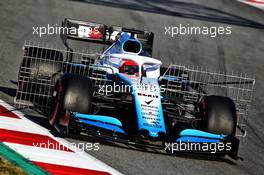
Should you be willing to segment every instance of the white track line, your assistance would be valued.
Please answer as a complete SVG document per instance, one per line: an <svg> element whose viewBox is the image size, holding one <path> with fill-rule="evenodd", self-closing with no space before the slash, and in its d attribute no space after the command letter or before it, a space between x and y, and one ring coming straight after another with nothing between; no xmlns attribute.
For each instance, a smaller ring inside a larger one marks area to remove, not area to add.
<svg viewBox="0 0 264 175"><path fill-rule="evenodd" d="M4 143L21 154L25 157L33 161L37 162L41 162L59 165L88 169L102 171L110 173L119 175L121 173L109 166L88 154L88 153L82 151L75 147L69 142L64 139L55 137L45 128L27 119L24 114L19 111L13 111L15 108L0 99L0 105L3 106L14 113L20 117L21 119L4 117L0 117L0 129L5 129L15 131L45 135L43 136L48 136L55 140L61 144L69 148L69 145L71 145L70 149L74 151L74 152L63 151L51 149L36 147L28 145L24 145L20 144L5 142Z"/></svg>
<svg viewBox="0 0 264 175"><path fill-rule="evenodd" d="M247 4L261 9L264 10L264 0L237 0L239 1Z"/></svg>
<svg viewBox="0 0 264 175"><path fill-rule="evenodd" d="M51 136L51 134L48 134L46 131L42 130L38 127L34 125L32 125L32 122L28 121L28 120L12 118L5 117L1 117L0 122L0 128L2 128L17 131L26 132L31 133L44 135Z"/></svg>
<svg viewBox="0 0 264 175"><path fill-rule="evenodd" d="M105 169L101 167L101 166L97 164L97 162L84 157L77 156L75 152L65 152L56 150L52 150L44 148L35 147L22 145L21 144L7 143L3 142L11 148L17 151L21 154L28 159L32 161L42 162L54 164L58 165L75 167L80 168L102 171ZM70 166L69 163L69 159L70 161Z"/></svg>

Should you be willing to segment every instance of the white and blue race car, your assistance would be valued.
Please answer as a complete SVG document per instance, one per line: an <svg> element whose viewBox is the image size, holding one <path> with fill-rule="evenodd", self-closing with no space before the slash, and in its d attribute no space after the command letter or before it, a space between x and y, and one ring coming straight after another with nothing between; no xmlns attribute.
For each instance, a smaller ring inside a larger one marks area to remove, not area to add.
<svg viewBox="0 0 264 175"><path fill-rule="evenodd" d="M106 140L143 147L164 150L171 153L180 151L185 152L225 155L237 159L239 140L236 136L238 124L237 102L230 97L226 96L226 91L221 96L219 93L235 84L243 84L247 85L254 84L254 79L243 79L239 77L239 81L235 78L228 82L225 75L210 73L200 70L192 70L184 66L171 66L164 68L160 60L152 58L152 49L154 34L150 32L85 22L69 19L64 19L61 29L72 29L61 35L62 40L68 51L25 44L23 60L20 67L18 88L16 102L22 104L27 104L26 101L38 108L49 117L49 123L57 129L62 135L75 134L84 134L102 138ZM82 41L107 46L99 56L75 52L68 44L69 39ZM205 86L220 88L218 93ZM243 128L239 128L243 134Z"/></svg>

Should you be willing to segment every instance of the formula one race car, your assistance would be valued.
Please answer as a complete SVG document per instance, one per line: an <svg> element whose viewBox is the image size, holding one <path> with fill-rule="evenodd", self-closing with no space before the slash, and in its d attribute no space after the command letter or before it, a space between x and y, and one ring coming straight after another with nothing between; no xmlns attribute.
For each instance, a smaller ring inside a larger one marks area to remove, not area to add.
<svg viewBox="0 0 264 175"><path fill-rule="evenodd" d="M212 72L192 66L174 65L164 68L160 60L152 58L152 50L154 34L151 32L80 21L69 19L65 19L62 24L61 38L67 50L37 46L28 43L24 44L24 54L18 77L19 82L15 102L20 105L32 105L48 116L50 124L63 135L73 134L84 134L102 138L106 140L150 148L161 149L171 153L180 151L184 152L213 153L219 155L228 155L233 158L237 158L239 143L239 138L246 135L244 122L250 103L255 80L246 76L228 75L217 72ZM74 51L69 43L69 39L82 41L99 45L108 46L100 55Z"/></svg>

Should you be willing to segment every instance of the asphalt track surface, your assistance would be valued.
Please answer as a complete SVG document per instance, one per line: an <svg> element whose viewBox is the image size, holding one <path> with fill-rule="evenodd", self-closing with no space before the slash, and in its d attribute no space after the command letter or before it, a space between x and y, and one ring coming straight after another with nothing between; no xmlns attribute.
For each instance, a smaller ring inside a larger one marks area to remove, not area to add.
<svg viewBox="0 0 264 175"><path fill-rule="evenodd" d="M264 39L264 12L253 7L231 0L194 0L190 1L156 0L128 1L118 0L114 1L100 0L81 0L77 1L65 0L10 0L6 1L2 0L0 6L0 98L12 104L16 86L18 68L20 63L22 52L21 48L25 40L40 41L49 44L60 44L59 36L55 35L40 38L32 35L33 31L32 26L43 26L59 24L66 17L83 20L90 20L104 23L151 30L155 33L154 57L161 58L164 64L177 63L205 66L214 69L251 73L256 75L256 82L253 105L248 123L248 135L246 140L241 146L239 155L245 159L244 161L232 161L228 159L221 160L194 156L169 156L117 147L101 143L99 151L86 151L90 154L125 174L233 174L264 174L264 133L263 129L264 123ZM184 25L203 26L232 26L232 34L214 38L198 35L170 37L164 34L164 26L176 26L180 23ZM32 114L30 118L44 125L48 124L44 118L37 118ZM84 142L72 139L68 139L73 142Z"/></svg>

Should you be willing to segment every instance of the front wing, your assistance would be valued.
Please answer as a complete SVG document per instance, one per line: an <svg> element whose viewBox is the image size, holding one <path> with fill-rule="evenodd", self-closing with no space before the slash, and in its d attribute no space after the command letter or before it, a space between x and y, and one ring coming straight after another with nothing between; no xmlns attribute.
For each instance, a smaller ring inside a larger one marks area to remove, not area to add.
<svg viewBox="0 0 264 175"><path fill-rule="evenodd" d="M227 155L233 159L239 159L238 155L239 141L235 136L227 135L219 135L193 129L185 129L180 132L176 135L169 135L165 136L159 140L145 139L141 139L139 135L132 135L126 132L121 123L118 119L112 117L106 116L101 116L82 114L73 112L71 116L74 122L71 125L73 130L79 130L84 134L112 142L124 144L136 147L134 148L146 149L148 148L157 151L171 154L186 153L197 154L222 156Z"/></svg>

